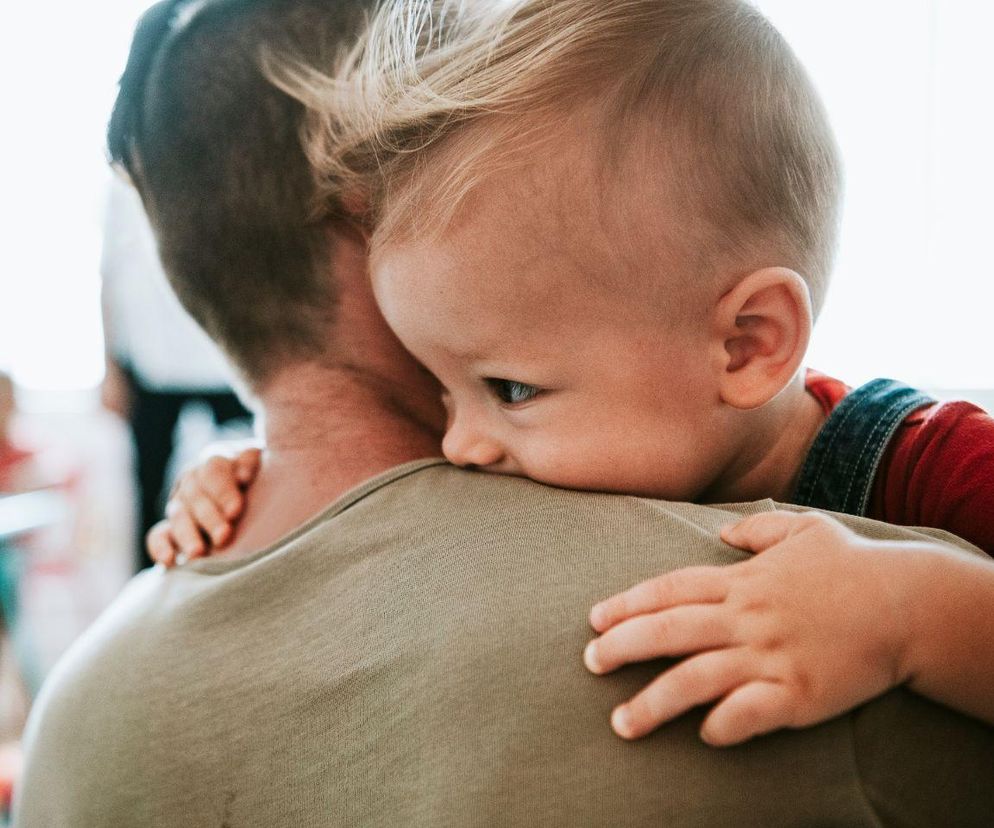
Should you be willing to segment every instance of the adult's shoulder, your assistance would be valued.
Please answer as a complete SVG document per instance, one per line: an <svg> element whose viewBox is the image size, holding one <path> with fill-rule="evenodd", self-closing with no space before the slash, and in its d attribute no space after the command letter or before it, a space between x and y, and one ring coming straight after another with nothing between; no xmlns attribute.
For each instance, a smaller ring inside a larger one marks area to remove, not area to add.
<svg viewBox="0 0 994 828"><path fill-rule="evenodd" d="M160 568L146 569L130 580L111 603L74 643L57 663L48 677L32 709L38 711L50 704L53 695L53 688L79 681L85 667L96 659L102 660L112 657L118 647L127 652L128 644L126 640L133 630L141 629L149 615L154 613L155 596L163 590L165 574Z"/></svg>
<svg viewBox="0 0 994 828"><path fill-rule="evenodd" d="M440 547L455 545L474 554L539 555L570 560L572 566L582 566L586 560L600 570L613 568L628 576L656 574L660 568L731 563L746 557L719 540L718 528L747 514L776 508L773 500L719 507L661 501L632 496L565 490L520 478L467 471L444 463L416 469L364 494L336 516L336 532L343 525L372 526L383 539L402 536L406 541Z"/></svg>

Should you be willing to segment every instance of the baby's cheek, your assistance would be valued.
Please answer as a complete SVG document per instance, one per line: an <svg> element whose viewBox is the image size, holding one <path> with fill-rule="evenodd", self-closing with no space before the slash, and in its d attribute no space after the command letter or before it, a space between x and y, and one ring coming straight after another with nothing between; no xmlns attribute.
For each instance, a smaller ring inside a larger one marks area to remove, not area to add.
<svg viewBox="0 0 994 828"><path fill-rule="evenodd" d="M565 488L598 490L608 488L613 476L617 474L617 465L612 457L604 453L602 446L592 445L575 440L559 440L535 447L528 455L521 458L522 474L540 482Z"/></svg>
<svg viewBox="0 0 994 828"><path fill-rule="evenodd" d="M559 485L574 488L670 499L685 499L688 488L687 483L688 463L691 459L671 450L669 446L661 445L659 441L633 431L630 436L618 431L605 429L601 434L593 435L586 441L576 440L568 449L555 457Z"/></svg>

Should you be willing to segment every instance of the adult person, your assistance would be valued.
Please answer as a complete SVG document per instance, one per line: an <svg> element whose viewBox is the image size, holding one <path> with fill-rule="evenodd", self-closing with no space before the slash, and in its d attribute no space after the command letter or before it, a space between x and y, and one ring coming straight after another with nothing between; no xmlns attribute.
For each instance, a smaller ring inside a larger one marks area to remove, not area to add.
<svg viewBox="0 0 994 828"><path fill-rule="evenodd" d="M184 303L234 361L265 419L266 451L232 551L167 572L141 574L56 670L39 699L26 736L26 769L15 812L19 825L641 825L980 824L994 804L987 782L994 746L991 730L900 690L816 729L777 734L731 751L715 752L696 737L700 716L692 713L637 744L622 743L605 726L607 710L646 680L653 664L597 679L582 668L586 610L598 596L656 572L696 563L729 563L742 557L714 537L729 511L575 492L455 469L437 458L443 421L436 382L403 351L378 314L367 280L364 242L338 204L315 216L312 176L297 140L302 108L266 82L258 61L276 53L326 61L325 47L354 38L365 3L275 0L158 5L139 26L110 131L111 150L134 178L153 220L168 273ZM865 532L907 538L910 533L861 522Z"/></svg>
<svg viewBox="0 0 994 828"><path fill-rule="evenodd" d="M106 362L106 375L101 389L104 405L127 420L134 445L134 476L139 502L135 565L136 571L153 563L144 550L144 536L161 516L167 471L174 448L174 430L184 409L193 402L207 406L215 425L248 428L250 415L230 388L230 370L214 344L180 306L167 283L138 193L117 175L110 183L105 211L101 266Z"/></svg>

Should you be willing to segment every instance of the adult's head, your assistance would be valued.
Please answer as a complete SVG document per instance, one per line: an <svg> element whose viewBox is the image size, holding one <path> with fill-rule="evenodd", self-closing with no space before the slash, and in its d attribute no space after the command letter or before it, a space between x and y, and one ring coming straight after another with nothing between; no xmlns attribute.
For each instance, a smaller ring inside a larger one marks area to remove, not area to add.
<svg viewBox="0 0 994 828"><path fill-rule="evenodd" d="M336 198L325 193L320 210L315 210L314 179L298 138L304 107L268 81L263 68L267 56L276 54L328 66L337 51L353 42L372 0L162 0L146 12L139 23L108 130L110 160L124 168L140 191L155 228L165 269L183 304L224 350L252 389L259 392L286 363L328 359L329 327L336 316L337 290L329 266L344 227Z"/></svg>
<svg viewBox="0 0 994 828"><path fill-rule="evenodd" d="M109 157L134 181L149 214L167 275L186 309L225 351L262 415L267 451L236 543L251 549L281 536L362 479L406 460L437 455L444 415L436 382L403 348L378 312L367 275L367 238L347 219L337 199L324 192L320 210L315 207L315 178L301 144L304 106L269 81L266 65L272 58L330 66L337 53L353 45L372 0L164 0L145 12L137 28L108 130Z"/></svg>

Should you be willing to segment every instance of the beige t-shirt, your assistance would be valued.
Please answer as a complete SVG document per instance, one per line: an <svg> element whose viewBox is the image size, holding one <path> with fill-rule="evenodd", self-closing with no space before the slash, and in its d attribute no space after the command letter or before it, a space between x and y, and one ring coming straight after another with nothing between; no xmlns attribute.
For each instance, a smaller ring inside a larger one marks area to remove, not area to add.
<svg viewBox="0 0 994 828"><path fill-rule="evenodd" d="M731 563L745 556L716 540L715 529L735 516L774 507L767 501L729 510L563 491L526 481L460 471L438 461L422 461L391 470L351 492L279 543L241 560L208 559L171 572L153 571L140 575L54 671L39 699L28 728L26 772L16 806L19 827L185 826L767 826L988 825L994 805L994 730L900 690L847 715L810 730L775 734L734 749L710 749L696 736L703 712L694 711L637 743L624 743L608 729L609 711L660 671L661 663L630 667L606 678L586 672L580 655L591 634L585 619L592 602L655 573L692 564ZM912 532L852 519L870 534L909 538Z"/></svg>

